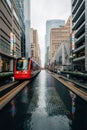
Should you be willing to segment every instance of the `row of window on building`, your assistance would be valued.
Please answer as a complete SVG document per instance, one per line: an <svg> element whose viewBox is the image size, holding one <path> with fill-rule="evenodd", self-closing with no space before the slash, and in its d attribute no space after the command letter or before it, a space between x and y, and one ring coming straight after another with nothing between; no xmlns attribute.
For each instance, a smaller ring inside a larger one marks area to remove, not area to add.
<svg viewBox="0 0 87 130"><path fill-rule="evenodd" d="M52 65L55 61L59 64L55 67L60 67L64 69L64 68L74 70L78 70L83 72L87 71L87 28L87 0L71 0L72 6L72 11L71 17L65 24L64 20L53 20L47 21L46 26L46 61L46 66ZM68 50L68 46L65 45L67 44L69 45L69 49ZM61 59L62 62L58 61ZM68 60L66 58L67 56ZM68 67L69 65L70 67L70 68Z"/></svg>
<svg viewBox="0 0 87 130"><path fill-rule="evenodd" d="M21 1L15 0L0 0L0 72L7 71L13 71L13 62L15 58L24 57L25 57L26 48L25 45L25 31L24 14L24 0L19 0ZM36 61L40 63L40 47L38 43L38 35L37 30L35 30L31 28L31 53L32 53L31 57L33 57ZM38 52L36 51L37 49L38 51Z"/></svg>

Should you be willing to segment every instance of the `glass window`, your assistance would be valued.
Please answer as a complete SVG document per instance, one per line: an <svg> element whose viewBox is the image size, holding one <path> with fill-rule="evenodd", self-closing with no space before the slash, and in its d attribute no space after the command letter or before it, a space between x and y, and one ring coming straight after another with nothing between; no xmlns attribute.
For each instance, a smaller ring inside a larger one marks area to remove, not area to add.
<svg viewBox="0 0 87 130"><path fill-rule="evenodd" d="M10 8L11 8L11 4L10 0L6 0Z"/></svg>
<svg viewBox="0 0 87 130"><path fill-rule="evenodd" d="M13 8L13 13L17 21L19 22L19 19L14 9Z"/></svg>
<svg viewBox="0 0 87 130"><path fill-rule="evenodd" d="M16 69L17 70L27 70L28 68L28 61L26 60L17 60Z"/></svg>

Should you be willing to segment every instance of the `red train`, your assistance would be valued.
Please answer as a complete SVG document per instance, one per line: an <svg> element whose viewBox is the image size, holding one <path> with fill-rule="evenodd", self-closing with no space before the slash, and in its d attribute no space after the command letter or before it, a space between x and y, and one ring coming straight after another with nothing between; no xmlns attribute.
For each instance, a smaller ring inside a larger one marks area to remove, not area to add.
<svg viewBox="0 0 87 130"><path fill-rule="evenodd" d="M31 58L25 59L27 58L19 58L15 60L14 63L14 76L15 80L21 80L30 79L37 75L41 70L39 65Z"/></svg>

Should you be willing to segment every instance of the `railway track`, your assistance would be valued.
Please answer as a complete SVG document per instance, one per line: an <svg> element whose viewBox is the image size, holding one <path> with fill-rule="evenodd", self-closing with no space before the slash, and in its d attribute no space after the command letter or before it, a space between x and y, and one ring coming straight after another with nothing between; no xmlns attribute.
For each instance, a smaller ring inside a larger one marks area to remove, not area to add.
<svg viewBox="0 0 87 130"><path fill-rule="evenodd" d="M83 85L82 85L79 83L71 80L65 77L60 75L60 76L51 72L51 75L55 78L60 82L63 84L69 89L79 96L84 100L87 101L87 86Z"/></svg>
<svg viewBox="0 0 87 130"><path fill-rule="evenodd" d="M14 97L27 85L30 81L26 81L20 82L17 81L8 85L6 85L0 88L0 110Z"/></svg>
<svg viewBox="0 0 87 130"><path fill-rule="evenodd" d="M0 98L4 95L15 87L19 84L21 83L18 81L16 81L2 86L0 88Z"/></svg>
<svg viewBox="0 0 87 130"><path fill-rule="evenodd" d="M59 76L59 77L69 83L73 83L71 84L73 85L77 88L81 90L86 93L87 93L87 86L79 83L73 80L67 78L63 76Z"/></svg>

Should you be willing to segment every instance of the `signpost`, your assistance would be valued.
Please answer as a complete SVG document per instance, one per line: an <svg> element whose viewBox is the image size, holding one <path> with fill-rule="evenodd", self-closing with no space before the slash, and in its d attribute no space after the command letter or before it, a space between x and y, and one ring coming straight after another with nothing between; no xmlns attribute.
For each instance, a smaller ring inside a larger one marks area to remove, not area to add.
<svg viewBox="0 0 87 130"><path fill-rule="evenodd" d="M72 44L72 50L76 49L75 48L75 36L74 32L72 32L72 36L71 40Z"/></svg>
<svg viewBox="0 0 87 130"><path fill-rule="evenodd" d="M13 55L14 47L14 35L11 31L10 36L10 55Z"/></svg>

